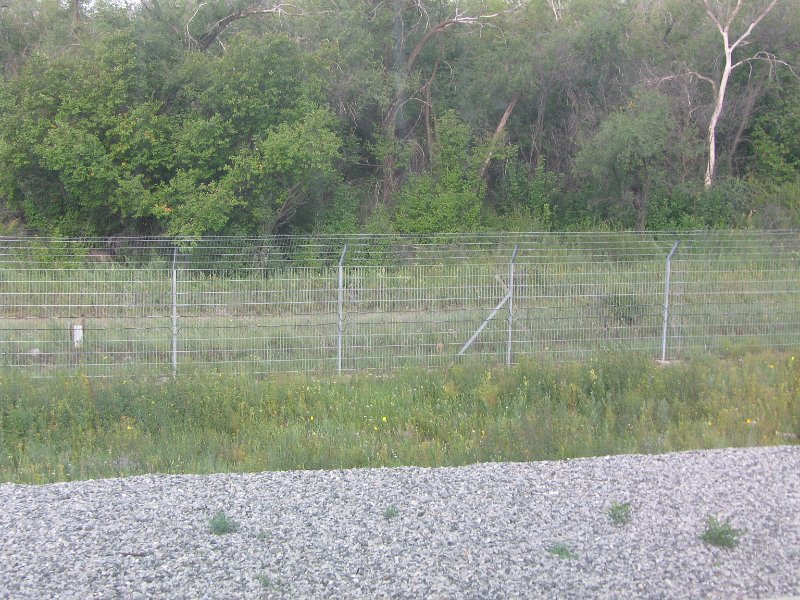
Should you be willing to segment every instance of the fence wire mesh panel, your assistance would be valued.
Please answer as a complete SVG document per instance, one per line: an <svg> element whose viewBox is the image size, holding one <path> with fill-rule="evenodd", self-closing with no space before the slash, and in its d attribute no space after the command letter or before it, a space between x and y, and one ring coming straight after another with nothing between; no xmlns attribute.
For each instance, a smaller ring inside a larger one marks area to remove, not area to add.
<svg viewBox="0 0 800 600"><path fill-rule="evenodd" d="M468 234L428 237L366 236L176 239L86 239L0 238L0 365L43 374L66 370L107 377L129 369L170 376L198 369L256 373L385 370L408 366L436 367L471 358L496 362L515 362L524 356L574 359L602 349L643 351L657 358L678 358L688 352L795 347L800 339L800 231L765 232Z"/></svg>

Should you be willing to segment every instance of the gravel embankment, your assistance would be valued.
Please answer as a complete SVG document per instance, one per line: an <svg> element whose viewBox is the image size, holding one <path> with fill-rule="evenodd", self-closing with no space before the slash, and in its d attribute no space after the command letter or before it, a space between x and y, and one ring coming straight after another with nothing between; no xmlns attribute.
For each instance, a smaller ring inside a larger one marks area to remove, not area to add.
<svg viewBox="0 0 800 600"><path fill-rule="evenodd" d="M457 468L412 468L194 476L148 476L36 486L0 484L0 598L476 598L800 598L800 446L689 452L650 456L635 455L523 464L486 464ZM711 514L747 530L732 551L708 546L699 539ZM237 533L211 534L209 520L220 509L241 525ZM632 522L620 527L613 525L607 511L613 501L632 504ZM547 550L560 542L578 557L564 558ZM387 519L387 508L394 506L398 515Z"/></svg>

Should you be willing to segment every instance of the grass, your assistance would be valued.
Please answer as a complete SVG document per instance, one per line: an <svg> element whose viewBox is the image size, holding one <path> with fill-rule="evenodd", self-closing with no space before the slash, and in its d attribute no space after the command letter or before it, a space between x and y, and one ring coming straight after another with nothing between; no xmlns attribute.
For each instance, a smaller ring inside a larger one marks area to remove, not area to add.
<svg viewBox="0 0 800 600"><path fill-rule="evenodd" d="M399 511L394 505L390 505L385 509L384 513L384 517L387 521L393 519L399 515Z"/></svg>
<svg viewBox="0 0 800 600"><path fill-rule="evenodd" d="M432 371L409 369L382 376L322 377L287 375L267 379L202 372L166 380L140 372L134 377L100 380L83 377L31 378L18 371L0 370L0 482L37 483L155 473L196 473L396 466L449 466L491 461L529 461L628 453L652 453L704 448L795 443L800 432L800 356L778 352L745 353L727 357L701 356L664 368L640 353L598 353L585 362L564 363L526 360L511 368L474 363Z"/></svg>
<svg viewBox="0 0 800 600"><path fill-rule="evenodd" d="M209 524L211 532L217 535L222 535L236 532L239 528L239 524L234 520L226 515L221 511L219 511L210 519Z"/></svg>
<svg viewBox="0 0 800 600"><path fill-rule="evenodd" d="M557 542L552 544L546 548L547 552L552 554L561 558L573 559L577 559L578 555L566 544L561 542Z"/></svg>
<svg viewBox="0 0 800 600"><path fill-rule="evenodd" d="M729 520L721 521L713 516L709 516L706 521L706 527L701 537L704 542L710 545L728 549L732 549L738 545L740 536L744 533L744 529L737 529L732 526Z"/></svg>
<svg viewBox="0 0 800 600"><path fill-rule="evenodd" d="M628 524L632 519L632 511L630 502L621 503L614 501L609 509L609 516L612 522L616 526L622 526Z"/></svg>
<svg viewBox="0 0 800 600"><path fill-rule="evenodd" d="M278 588L275 582L271 580L268 576L261 574L257 576L257 580L261 586L265 590L277 590Z"/></svg>

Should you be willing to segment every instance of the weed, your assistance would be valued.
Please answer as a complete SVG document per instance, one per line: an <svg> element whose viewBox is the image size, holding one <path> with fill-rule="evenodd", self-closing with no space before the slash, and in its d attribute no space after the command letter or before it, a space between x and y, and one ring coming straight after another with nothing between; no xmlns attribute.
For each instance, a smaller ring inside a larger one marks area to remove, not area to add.
<svg viewBox="0 0 800 600"><path fill-rule="evenodd" d="M567 545L564 543L558 542L552 544L546 548L547 552L552 554L561 558L575 559L579 556Z"/></svg>
<svg viewBox="0 0 800 600"><path fill-rule="evenodd" d="M263 574L259 574L256 578L260 584L263 589L268 590L273 590L277 589L276 584L267 576Z"/></svg>
<svg viewBox="0 0 800 600"><path fill-rule="evenodd" d="M234 520L228 517L221 511L219 511L211 518L209 523L211 532L217 535L220 535L237 532L239 528L239 524Z"/></svg>
<svg viewBox="0 0 800 600"><path fill-rule="evenodd" d="M267 541L270 537L270 533L262 529L256 534L256 539L260 541Z"/></svg>
<svg viewBox="0 0 800 600"><path fill-rule="evenodd" d="M621 526L629 523L632 518L632 512L630 502L621 503L614 501L611 506L608 512L613 524L617 526Z"/></svg>
<svg viewBox="0 0 800 600"><path fill-rule="evenodd" d="M744 529L737 529L731 526L730 520L720 521L715 517L709 516L706 521L706 528L701 538L705 543L716 546L730 549L738 545L740 536L744 533Z"/></svg>
<svg viewBox="0 0 800 600"><path fill-rule="evenodd" d="M384 517L387 521L393 519L399 515L399 511L394 505L390 505L385 509L384 513Z"/></svg>

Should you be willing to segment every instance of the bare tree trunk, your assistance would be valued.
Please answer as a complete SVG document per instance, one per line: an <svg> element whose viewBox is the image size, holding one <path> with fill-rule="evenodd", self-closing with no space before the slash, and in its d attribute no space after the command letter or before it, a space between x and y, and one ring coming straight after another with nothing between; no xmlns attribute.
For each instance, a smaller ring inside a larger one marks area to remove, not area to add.
<svg viewBox="0 0 800 600"><path fill-rule="evenodd" d="M82 20L82 8L83 0L73 0L73 25L79 24Z"/></svg>
<svg viewBox="0 0 800 600"><path fill-rule="evenodd" d="M763 84L760 80L754 90L748 94L745 100L741 116L739 120L739 124L730 149L726 157L727 168L729 173L734 174L734 158L738 148L742 141L746 129L750 122L750 118L754 109L756 101L760 96L763 89Z"/></svg>
<svg viewBox="0 0 800 600"><path fill-rule="evenodd" d="M713 185L716 173L716 134L718 122L721 115L724 104L726 90L732 67L732 57L728 42L727 31L723 35L725 46L725 64L720 82L715 87L715 97L714 110L710 119L707 134L708 155L706 172L704 178L704 187L709 189Z"/></svg>
<svg viewBox="0 0 800 600"><path fill-rule="evenodd" d="M489 143L489 150L485 159L480 169L479 176L482 180L494 155L496 147L503 135L508 121L515 107L521 96L521 92L516 92L507 107Z"/></svg>
<svg viewBox="0 0 800 600"><path fill-rule="evenodd" d="M646 228L647 216L650 192L650 182L647 176L640 189L635 189L633 193L634 195L633 201L636 214L636 227L638 231L644 231Z"/></svg>
<svg viewBox="0 0 800 600"><path fill-rule="evenodd" d="M548 95L547 87L540 92L539 97L536 120L532 127L531 140L531 150L528 161L528 171L533 172L538 165L543 150L544 119Z"/></svg>
<svg viewBox="0 0 800 600"><path fill-rule="evenodd" d="M432 104L432 95L431 88L438 69L439 62L438 59L434 65L433 73L430 78L423 87L424 97L423 106L423 110L426 132L427 154L427 162L429 168L432 164L434 147L433 132L431 120Z"/></svg>
<svg viewBox="0 0 800 600"><path fill-rule="evenodd" d="M396 143L397 118L403 104L407 98L399 87L382 123L382 127L384 139L390 146L386 156L382 160L382 186L381 195L383 202L387 206L391 204L396 184L396 173L397 157L391 146ZM414 47L407 58L403 67L403 77L408 77L425 45L436 35L456 25L481 26L485 20L496 17L502 13L482 14L474 17L466 16L457 11L452 18L441 21L428 30ZM418 91L425 91L421 87Z"/></svg>
<svg viewBox="0 0 800 600"><path fill-rule="evenodd" d="M386 149L381 165L382 173L382 186L381 195L382 201L385 206L390 206L393 198L396 185L396 176L397 154L394 148L391 147ZM382 128L385 141L392 146L396 143L396 123L397 117L401 104L401 95L398 90L394 101L384 119Z"/></svg>
<svg viewBox="0 0 800 600"><path fill-rule="evenodd" d="M718 30L723 41L725 61L719 82L714 81L707 77L697 76L711 83L714 88L714 109L710 119L707 133L708 157L706 172L704 178L704 186L709 189L714 184L717 166L716 161L716 134L718 123L724 107L725 96L730 76L735 69L752 59L746 59L733 63L733 51L743 43L757 25L771 10L777 4L778 0L771 0L749 25L745 31L733 42L730 41L730 29L742 6L744 0L737 0L736 5L724 20L713 11L710 4L710 0L703 0L706 12Z"/></svg>
<svg viewBox="0 0 800 600"><path fill-rule="evenodd" d="M561 19L561 16L564 9L564 0L547 0L547 3L552 11L554 15L554 17L557 21Z"/></svg>

